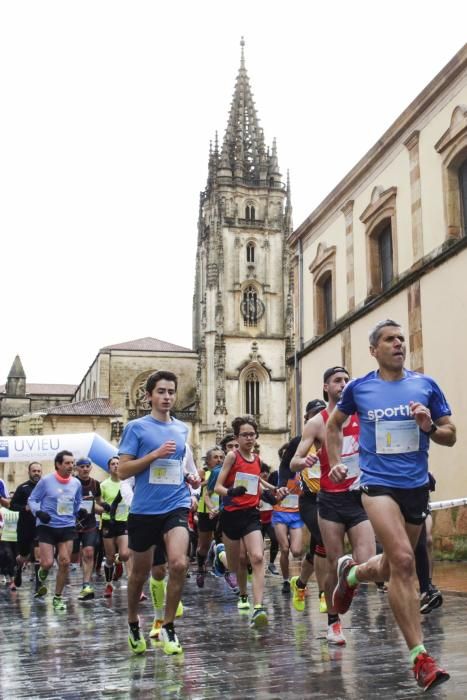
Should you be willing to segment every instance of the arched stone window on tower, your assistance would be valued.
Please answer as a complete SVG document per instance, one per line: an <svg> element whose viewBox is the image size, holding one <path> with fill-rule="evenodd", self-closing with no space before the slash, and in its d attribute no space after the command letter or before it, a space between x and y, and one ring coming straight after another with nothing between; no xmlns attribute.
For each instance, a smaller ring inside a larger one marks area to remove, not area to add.
<svg viewBox="0 0 467 700"><path fill-rule="evenodd" d="M254 222L255 220L255 208L254 204L250 203L246 205L245 210L245 217L246 221L249 221Z"/></svg>
<svg viewBox="0 0 467 700"><path fill-rule="evenodd" d="M244 326L256 326L263 315L265 310L264 303L259 299L257 290L255 286L249 285L244 290L241 305L241 312L244 319Z"/></svg>
<svg viewBox="0 0 467 700"><path fill-rule="evenodd" d="M368 296L371 297L386 291L391 285L397 275L397 247L396 224L396 199L397 189L392 187L384 191L382 187L375 187L372 193L371 202L359 218L366 227L367 253L367 266Z"/></svg>
<svg viewBox="0 0 467 700"><path fill-rule="evenodd" d="M246 250L246 258L248 263L254 263L255 261L255 244L251 241L247 243Z"/></svg>
<svg viewBox="0 0 467 700"><path fill-rule="evenodd" d="M444 206L446 225L446 237L456 239L467 235L467 105L457 105L453 112L451 118L450 126L435 145L435 149L443 157L443 184Z"/></svg>
<svg viewBox="0 0 467 700"><path fill-rule="evenodd" d="M245 408L247 413L255 416L259 423L260 411L260 382L257 373L254 369L250 369L246 374L245 379Z"/></svg>

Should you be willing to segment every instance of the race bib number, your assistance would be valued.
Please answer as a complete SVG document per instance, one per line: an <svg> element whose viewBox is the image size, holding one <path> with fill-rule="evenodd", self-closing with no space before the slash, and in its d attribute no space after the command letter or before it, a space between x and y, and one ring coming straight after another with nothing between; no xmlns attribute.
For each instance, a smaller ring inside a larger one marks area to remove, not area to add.
<svg viewBox="0 0 467 700"><path fill-rule="evenodd" d="M73 515L73 499L59 498L57 500L57 515Z"/></svg>
<svg viewBox="0 0 467 700"><path fill-rule="evenodd" d="M182 464L180 460L162 459L157 459L150 464L150 468L149 483L155 485L180 485L182 482Z"/></svg>
<svg viewBox="0 0 467 700"><path fill-rule="evenodd" d="M117 506L116 513L116 517L126 517L128 513L128 507L125 503L121 503Z"/></svg>
<svg viewBox="0 0 467 700"><path fill-rule="evenodd" d="M294 509L298 509L298 502L299 496L296 494L288 494L280 503L281 506L285 508Z"/></svg>
<svg viewBox="0 0 467 700"><path fill-rule="evenodd" d="M377 421L375 425L376 452L380 454L395 454L415 452L419 450L419 428L414 420L408 420L404 421Z"/></svg>
<svg viewBox="0 0 467 700"><path fill-rule="evenodd" d="M259 477L255 475L241 472L237 472L234 483L234 487L243 486L246 488L246 494L251 495L257 495L258 489Z"/></svg>
<svg viewBox="0 0 467 700"><path fill-rule="evenodd" d="M5 520L4 523L3 532L6 534L10 535L16 533L17 529L17 522L15 521L9 520Z"/></svg>
<svg viewBox="0 0 467 700"><path fill-rule="evenodd" d="M91 514L93 509L94 501L92 500L83 500L80 505L80 508L82 508L87 511L88 514Z"/></svg>

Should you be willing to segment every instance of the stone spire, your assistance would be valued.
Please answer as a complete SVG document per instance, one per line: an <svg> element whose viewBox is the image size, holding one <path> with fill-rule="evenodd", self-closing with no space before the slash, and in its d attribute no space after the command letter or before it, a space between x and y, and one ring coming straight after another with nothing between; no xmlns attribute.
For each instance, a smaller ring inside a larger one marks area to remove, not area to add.
<svg viewBox="0 0 467 700"><path fill-rule="evenodd" d="M248 184L259 184L261 173L265 171L265 152L263 131L260 127L249 79L245 65L244 49L245 43L242 36L241 43L241 59L222 148L221 166L222 170L231 170L235 178L239 178Z"/></svg>
<svg viewBox="0 0 467 700"><path fill-rule="evenodd" d="M26 392L26 376L19 356L17 355L9 372L6 385L6 393L12 395L21 396L25 396Z"/></svg>

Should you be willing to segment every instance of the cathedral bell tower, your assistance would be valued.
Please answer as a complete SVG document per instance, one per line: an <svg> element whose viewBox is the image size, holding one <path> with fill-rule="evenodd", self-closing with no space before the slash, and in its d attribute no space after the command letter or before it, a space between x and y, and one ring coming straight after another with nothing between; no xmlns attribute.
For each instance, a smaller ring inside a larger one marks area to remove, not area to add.
<svg viewBox="0 0 467 700"><path fill-rule="evenodd" d="M266 463L277 465L277 450L288 438L288 375L286 357L293 349L293 315L289 273L289 258L286 240L292 229L290 186L282 182L275 139L271 148L265 144L264 134L259 122L244 59L244 42L242 38L240 68L237 77L226 130L221 146L216 136L209 153L207 185L200 198L195 288L193 310L193 347L198 353L197 394L201 450L214 446L230 428L230 423L235 416L247 413L255 415L259 426L261 454Z"/></svg>

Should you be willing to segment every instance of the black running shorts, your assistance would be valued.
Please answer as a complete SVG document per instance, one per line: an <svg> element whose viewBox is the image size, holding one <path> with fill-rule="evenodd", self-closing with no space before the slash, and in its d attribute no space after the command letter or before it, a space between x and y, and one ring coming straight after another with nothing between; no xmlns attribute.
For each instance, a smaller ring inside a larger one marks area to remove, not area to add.
<svg viewBox="0 0 467 700"><path fill-rule="evenodd" d="M381 496L388 496L394 500L398 505L405 520L408 524L420 525L424 522L429 512L429 490L428 485L416 488L408 489L399 489L390 487L375 485L366 485L361 487L362 493L370 497Z"/></svg>
<svg viewBox="0 0 467 700"><path fill-rule="evenodd" d="M127 534L127 521L118 521L102 520L102 537L105 539L111 539L120 537Z"/></svg>
<svg viewBox="0 0 467 700"><path fill-rule="evenodd" d="M73 541L77 537L77 533L75 527L56 528L45 525L39 525L36 529L36 535L39 542L46 543L54 546L63 542Z"/></svg>
<svg viewBox="0 0 467 700"><path fill-rule="evenodd" d="M369 519L361 503L361 495L360 491L354 490L342 492L330 492L320 491L318 495L318 510L320 518L344 525L346 531L363 522Z"/></svg>
<svg viewBox="0 0 467 700"><path fill-rule="evenodd" d="M198 530L201 532L215 532L218 522L219 516L213 517L215 518L210 518L209 513L198 513Z"/></svg>
<svg viewBox="0 0 467 700"><path fill-rule="evenodd" d="M261 531L260 513L257 508L249 508L245 509L239 509L231 511L222 510L220 515L222 532L231 540L238 540L256 530Z"/></svg>
<svg viewBox="0 0 467 700"><path fill-rule="evenodd" d="M155 545L162 547L165 552L164 535L169 531L177 527L182 527L188 531L188 520L189 508L179 508L167 513L155 515L130 514L128 518L128 526L129 548L137 552L143 552Z"/></svg>

